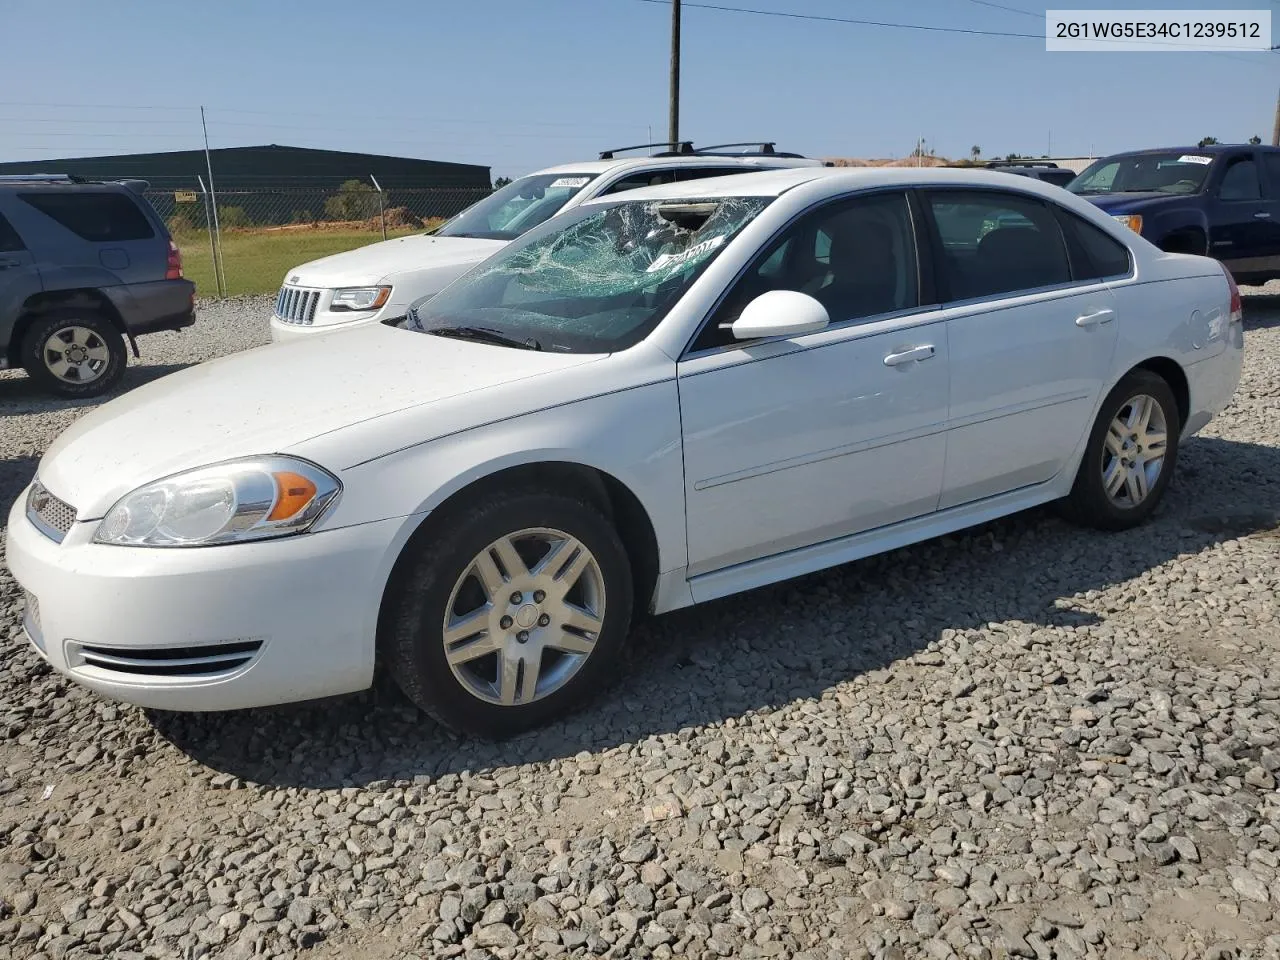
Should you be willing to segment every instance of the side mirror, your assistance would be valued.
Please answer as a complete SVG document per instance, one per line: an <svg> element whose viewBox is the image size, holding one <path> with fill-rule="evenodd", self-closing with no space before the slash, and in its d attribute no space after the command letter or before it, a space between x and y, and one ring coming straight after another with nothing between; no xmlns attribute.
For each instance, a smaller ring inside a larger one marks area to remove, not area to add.
<svg viewBox="0 0 1280 960"><path fill-rule="evenodd" d="M743 340L773 337L791 337L822 330L829 325L829 316L823 304L809 295L795 291L775 290L762 294L750 302L730 327L735 339Z"/></svg>

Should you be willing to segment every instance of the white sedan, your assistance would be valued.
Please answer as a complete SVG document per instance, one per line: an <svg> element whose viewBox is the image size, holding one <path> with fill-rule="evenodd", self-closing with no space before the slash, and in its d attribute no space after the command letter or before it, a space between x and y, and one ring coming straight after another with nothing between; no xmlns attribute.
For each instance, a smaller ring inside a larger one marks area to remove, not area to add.
<svg viewBox="0 0 1280 960"><path fill-rule="evenodd" d="M367 688L379 660L415 703L455 729L499 737L544 722L600 690L619 662L633 620L879 553L1053 500L1085 525L1122 530L1147 519L1170 484L1179 445L1228 404L1240 380L1243 340L1239 291L1215 260L1162 252L1085 202L1039 182L983 171L796 169L660 187L591 202L532 231L410 313L407 329L382 326L229 356L150 383L82 418L54 443L10 515L7 561L26 594L26 633L52 667L106 696L168 710L224 710L308 699Z"/></svg>

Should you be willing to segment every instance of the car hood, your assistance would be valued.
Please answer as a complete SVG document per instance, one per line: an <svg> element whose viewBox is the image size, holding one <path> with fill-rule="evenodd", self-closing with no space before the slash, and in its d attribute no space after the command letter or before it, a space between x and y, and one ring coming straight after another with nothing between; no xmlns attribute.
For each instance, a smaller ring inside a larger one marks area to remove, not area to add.
<svg viewBox="0 0 1280 960"><path fill-rule="evenodd" d="M257 348L177 372L135 389L85 415L55 440L41 461L38 474L45 485L86 519L99 518L122 496L141 485L190 468L250 455L283 453L315 437L407 409L552 374L600 359L600 355L536 352L454 340L378 325L368 328ZM434 438L415 435L415 442Z"/></svg>
<svg viewBox="0 0 1280 960"><path fill-rule="evenodd" d="M372 244L312 261L288 271L285 282L302 286L329 288L370 285L378 283L400 274L440 267L466 267L480 262L507 244L504 240L413 235Z"/></svg>
<svg viewBox="0 0 1280 960"><path fill-rule="evenodd" d="M1102 195L1089 195L1081 197L1097 206L1105 212L1112 214L1124 214L1145 208L1156 202L1166 202L1185 199L1193 195L1155 192L1122 192Z"/></svg>

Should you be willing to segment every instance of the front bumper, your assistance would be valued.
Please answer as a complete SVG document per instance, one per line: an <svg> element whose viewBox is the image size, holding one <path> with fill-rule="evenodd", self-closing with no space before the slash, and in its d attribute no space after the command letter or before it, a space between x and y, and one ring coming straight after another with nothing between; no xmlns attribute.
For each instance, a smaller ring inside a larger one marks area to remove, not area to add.
<svg viewBox="0 0 1280 960"><path fill-rule="evenodd" d="M184 711L215 711L275 705L358 691L371 685L374 665L376 622L385 576L401 538L403 518L256 543L200 548L126 548L91 543L97 521L75 523L61 545L39 532L25 517L25 491L9 514L6 562L29 600L25 624L30 641L55 670L105 696L148 707Z"/></svg>
<svg viewBox="0 0 1280 960"><path fill-rule="evenodd" d="M393 323L403 319L403 307L396 310L386 308L373 316L363 317L338 323L313 324L309 325L290 323L281 320L273 314L270 321L270 335L272 342L288 342L311 337L321 334L357 329L379 323Z"/></svg>

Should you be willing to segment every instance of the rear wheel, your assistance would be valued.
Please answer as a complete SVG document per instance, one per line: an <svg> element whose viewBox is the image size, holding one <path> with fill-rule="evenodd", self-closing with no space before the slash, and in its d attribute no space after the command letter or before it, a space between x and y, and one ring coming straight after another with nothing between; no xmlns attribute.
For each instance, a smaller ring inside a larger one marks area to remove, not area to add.
<svg viewBox="0 0 1280 960"><path fill-rule="evenodd" d="M22 363L30 378L47 391L66 397L84 398L102 395L114 387L122 376L127 363L125 344L120 334L104 316L91 310L61 309L39 316L25 333L22 349Z"/></svg>
<svg viewBox="0 0 1280 960"><path fill-rule="evenodd" d="M413 544L390 590L382 645L392 675L411 701L451 728L481 736L504 737L535 727L576 707L605 685L621 661L632 613L631 568L616 530L593 503L570 495L527 491L509 493L462 510L419 544Z"/></svg>
<svg viewBox="0 0 1280 960"><path fill-rule="evenodd" d="M1181 423L1176 400L1166 381L1152 371L1136 370L1127 374L1105 399L1094 426L1072 490L1062 505L1064 513L1072 520L1101 529L1122 530L1141 524L1156 508L1170 482L1176 462Z"/></svg>

